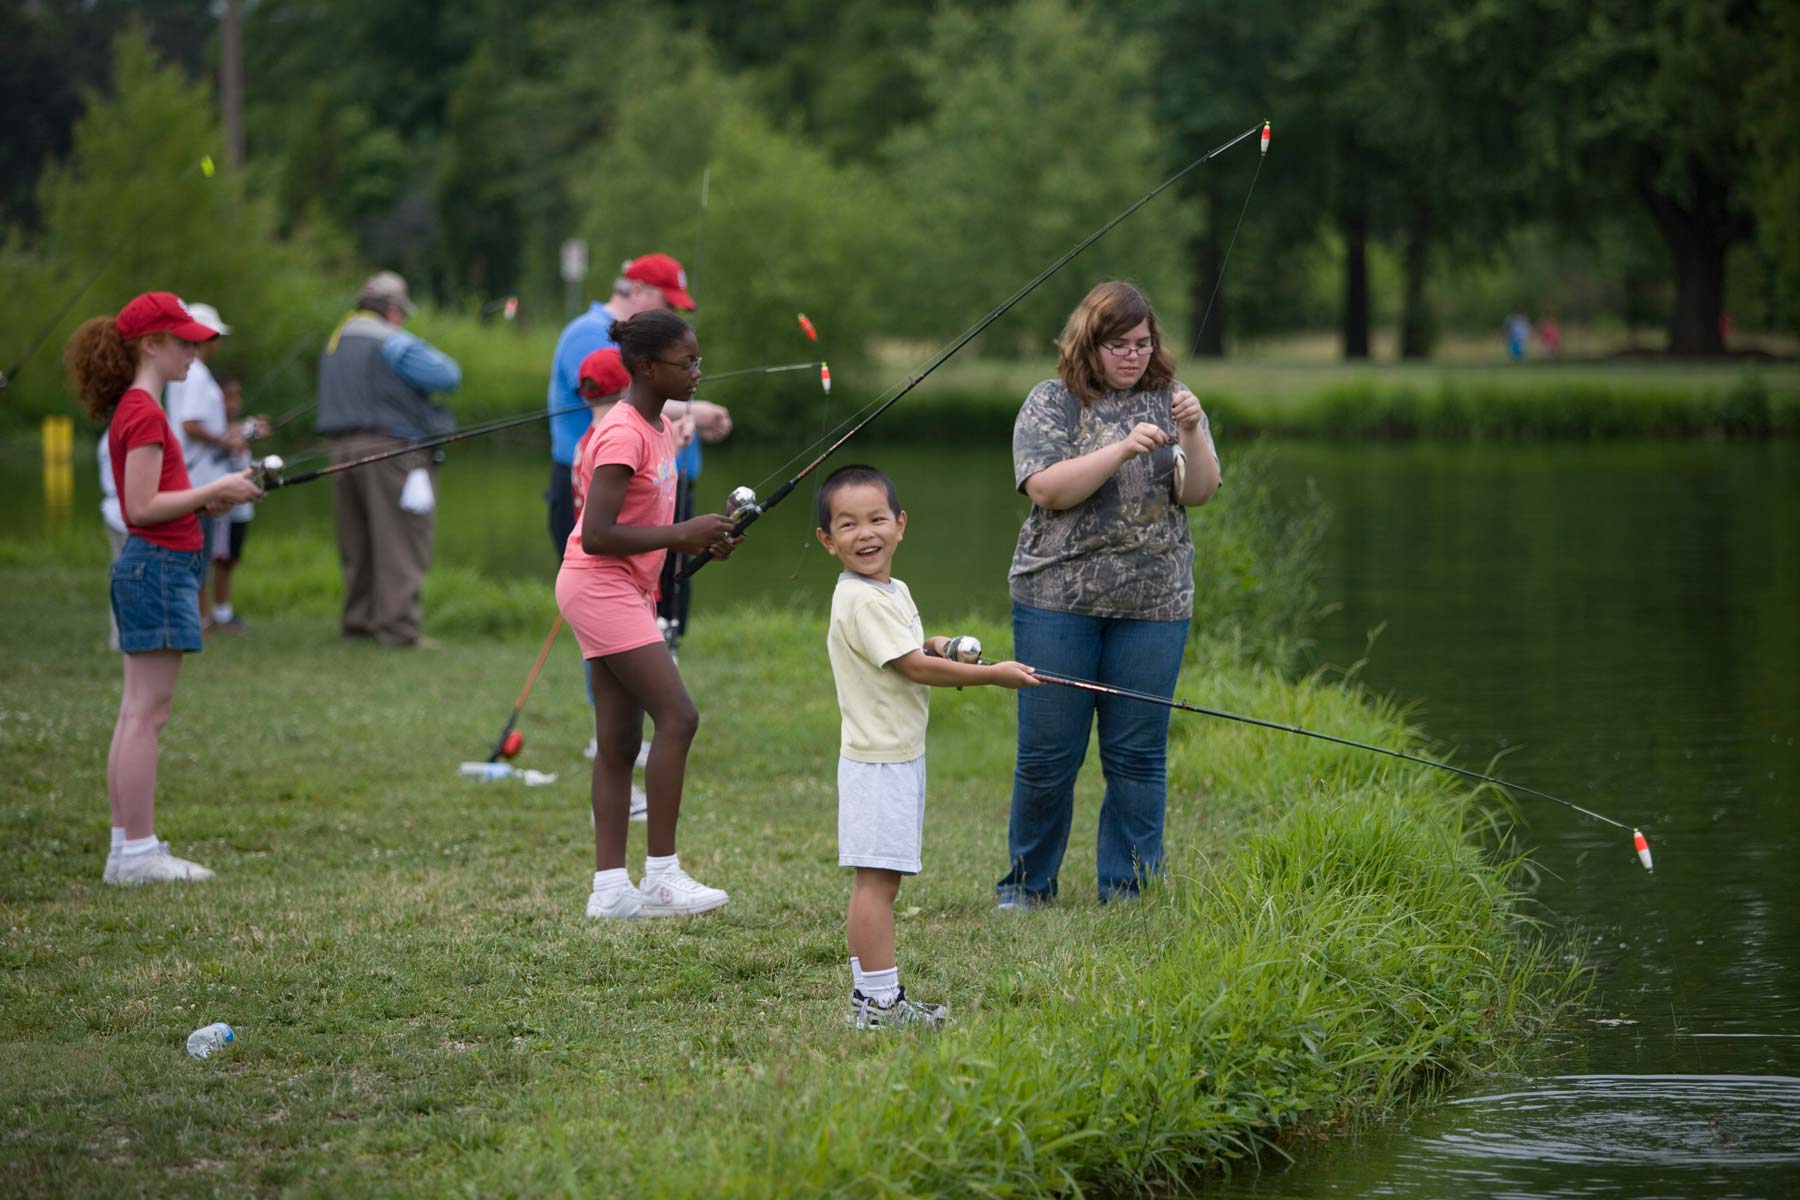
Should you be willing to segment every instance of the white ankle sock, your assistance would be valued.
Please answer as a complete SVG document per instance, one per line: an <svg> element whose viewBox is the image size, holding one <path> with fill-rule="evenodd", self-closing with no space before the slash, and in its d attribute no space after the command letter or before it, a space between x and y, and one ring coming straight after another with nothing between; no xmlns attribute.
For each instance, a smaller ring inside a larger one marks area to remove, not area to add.
<svg viewBox="0 0 1800 1200"><path fill-rule="evenodd" d="M861 990L866 997L883 1007L891 1004L897 998L900 988L896 966L883 971L864 972Z"/></svg>
<svg viewBox="0 0 1800 1200"><path fill-rule="evenodd" d="M121 853L125 856L132 856L147 853L154 849L158 844L158 840L154 834L141 839L127 839L122 842Z"/></svg>
<svg viewBox="0 0 1800 1200"><path fill-rule="evenodd" d="M853 990L863 991L864 985L864 976L859 957L852 955L849 959L852 978Z"/></svg>
<svg viewBox="0 0 1800 1200"><path fill-rule="evenodd" d="M227 604L215 604L212 609L212 618L217 623L230 623L234 616L233 605Z"/></svg>
<svg viewBox="0 0 1800 1200"><path fill-rule="evenodd" d="M115 826L111 828L111 851L116 853L122 848L125 842L125 832L123 828Z"/></svg>
<svg viewBox="0 0 1800 1200"><path fill-rule="evenodd" d="M677 853L667 856L647 856L645 860L645 879L654 878L679 867L679 857Z"/></svg>
<svg viewBox="0 0 1800 1200"><path fill-rule="evenodd" d="M625 889L631 886L627 870L623 867L596 871L593 877L593 892L604 893Z"/></svg>

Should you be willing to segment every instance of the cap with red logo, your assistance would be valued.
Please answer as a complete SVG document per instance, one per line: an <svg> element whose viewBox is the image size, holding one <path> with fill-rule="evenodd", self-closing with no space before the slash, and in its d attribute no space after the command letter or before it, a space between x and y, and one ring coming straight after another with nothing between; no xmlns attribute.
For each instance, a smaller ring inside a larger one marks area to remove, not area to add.
<svg viewBox="0 0 1800 1200"><path fill-rule="evenodd" d="M689 311L696 307L694 300L686 290L687 284L686 272L675 258L663 253L651 253L630 261L622 271L624 278L654 286L662 290L671 305L676 308Z"/></svg>
<svg viewBox="0 0 1800 1200"><path fill-rule="evenodd" d="M160 332L169 333L182 340L197 343L211 340L219 336L219 331L197 320L186 304L173 294L165 292L151 292L138 295L125 305L115 318L115 328L122 338L129 340Z"/></svg>
<svg viewBox="0 0 1800 1200"><path fill-rule="evenodd" d="M606 347L591 353L581 362L578 373L578 389L583 398L591 400L613 395L626 389L630 384L630 376L623 365L620 351L615 347Z"/></svg>

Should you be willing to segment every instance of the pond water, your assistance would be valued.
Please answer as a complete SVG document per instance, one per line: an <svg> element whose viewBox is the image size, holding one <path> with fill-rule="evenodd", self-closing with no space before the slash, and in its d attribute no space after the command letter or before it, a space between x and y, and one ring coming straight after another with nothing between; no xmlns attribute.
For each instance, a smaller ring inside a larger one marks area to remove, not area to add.
<svg viewBox="0 0 1800 1200"><path fill-rule="evenodd" d="M1494 772L1646 831L1657 856L1653 875L1638 867L1627 833L1547 801L1521 797L1522 838L1544 871L1532 894L1544 920L1583 939L1598 973L1592 1004L1527 1054L1520 1073L1472 1082L1408 1122L1343 1138L1287 1168L1275 1163L1208 1187L1217 1196L1766 1197L1800 1192L1800 557L1800 447L1790 443L1486 446L1277 444L1264 465L1276 493L1300 503L1310 481L1334 512L1317 564L1326 611L1315 627L1314 663L1357 672L1372 689L1415 703L1416 719L1459 764ZM864 449L897 477L913 524L898 563L934 628L1006 611L1005 566L1025 503L1011 492L1007 447L886 447ZM554 572L539 499L546 473L536 437L455 450L442 475L439 557L504 575ZM757 526L742 552L696 579L695 619L726 605L774 601L824 610L834 567L812 541L806 488ZM46 509L34 458L15 442L0 452L0 493L24 530L94 520L92 458L77 475L73 501ZM719 447L709 452L700 499L715 508L732 485L749 482L765 495L791 468L771 449ZM328 486L281 491L259 510L256 533L329 528Z"/></svg>

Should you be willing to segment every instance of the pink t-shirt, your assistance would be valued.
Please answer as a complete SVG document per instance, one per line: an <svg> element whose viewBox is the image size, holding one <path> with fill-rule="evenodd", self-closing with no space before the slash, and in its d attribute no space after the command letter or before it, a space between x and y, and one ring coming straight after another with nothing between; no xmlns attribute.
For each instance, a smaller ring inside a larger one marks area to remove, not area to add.
<svg viewBox="0 0 1800 1200"><path fill-rule="evenodd" d="M131 450L140 446L160 444L163 450L157 492L186 491L191 486L179 442L162 408L150 394L142 389L132 388L124 394L110 419L107 436L117 494L124 499L126 458ZM159 546L176 551L198 551L204 548L204 538L196 514L188 513L159 525L143 526L131 523L126 513L128 530Z"/></svg>
<svg viewBox="0 0 1800 1200"><path fill-rule="evenodd" d="M619 402L605 414L598 425L591 428L579 450L575 464L574 489L582 510L585 506L594 472L601 466L624 465L632 471L615 523L639 527L667 526L673 522L677 478L671 425L665 416L652 427L629 402ZM641 593L656 597L666 550L660 549L626 557L587 554L581 547L581 522L578 518L564 551L564 568L624 571Z"/></svg>

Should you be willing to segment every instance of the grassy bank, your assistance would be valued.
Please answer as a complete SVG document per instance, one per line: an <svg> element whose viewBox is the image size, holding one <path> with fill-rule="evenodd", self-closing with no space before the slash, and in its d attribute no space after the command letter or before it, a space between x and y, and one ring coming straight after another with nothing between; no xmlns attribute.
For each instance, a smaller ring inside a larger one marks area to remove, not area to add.
<svg viewBox="0 0 1800 1200"><path fill-rule="evenodd" d="M1529 948L1472 797L1393 762L1235 725L1178 717L1171 745L1171 881L1141 903L1103 911L1092 901L1095 778L1085 778L1059 906L1013 919L991 912L991 881L1002 871L1012 736L1011 697L983 689L934 697L927 872L902 890L901 949L909 989L952 1006L958 1025L939 1038L867 1039L843 1029L842 873L835 867L835 704L817 623L774 611L703 618L682 659L703 716L682 828L684 864L734 895L725 911L698 921L598 927L581 916L591 859L581 747L588 730L574 653L565 645L547 667L525 718L525 764L561 775L549 788L464 782L455 763L484 754L549 623L550 597L520 592L499 637L434 610L433 632L456 631L440 652L396 653L337 643L331 618L300 606L188 662L164 745L159 833L221 875L209 886L123 893L99 885L105 838L104 755L119 688L93 568L48 545L0 552L0 765L9 781L0 890L0 1091L8 1191L98 1194L1050 1194L1140 1187L1372 1117L1459 1072L1493 1065L1580 986L1554 955ZM1394 711L1324 679L1289 682L1216 645L1200 648L1181 685L1191 698L1382 744L1417 738ZM236 1025L241 1044L208 1063L187 1059L182 1038L211 1019ZM1002 648L1005 630L932 613L932 629L969 630ZM469 580L471 603L493 608L488 581Z"/></svg>

